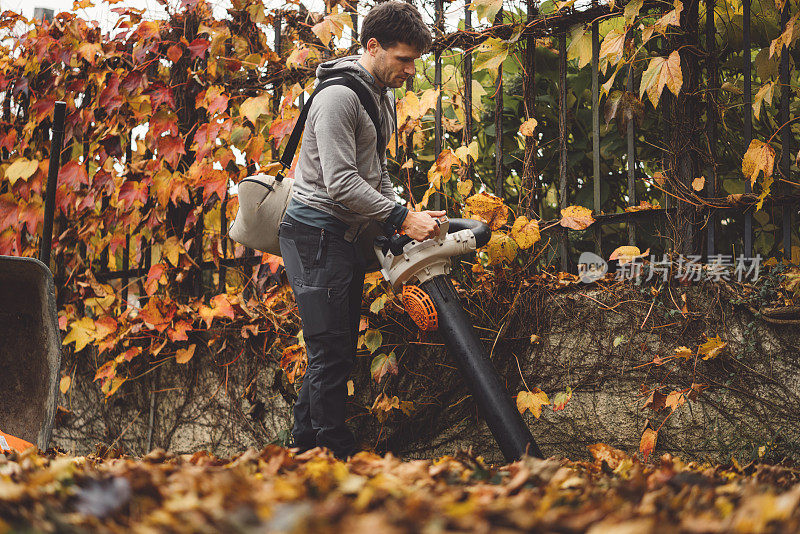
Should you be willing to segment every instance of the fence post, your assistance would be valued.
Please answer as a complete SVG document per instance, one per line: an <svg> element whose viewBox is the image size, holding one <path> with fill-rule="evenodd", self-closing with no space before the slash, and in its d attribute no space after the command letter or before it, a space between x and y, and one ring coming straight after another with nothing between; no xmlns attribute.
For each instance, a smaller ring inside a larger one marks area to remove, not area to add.
<svg viewBox="0 0 800 534"><path fill-rule="evenodd" d="M503 157L502 143L503 133L503 68L501 63L497 70L497 76L495 86L495 194L502 199L504 196L504 181L502 161ZM497 13L494 22L495 26L501 25L503 20L503 8L501 7Z"/></svg>
<svg viewBox="0 0 800 534"><path fill-rule="evenodd" d="M751 7L750 0L743 0L743 58L744 96L743 108L744 122L744 150L746 151L752 139L752 83L750 50L751 50L750 28L751 24ZM752 212L748 208L745 212L744 229L744 256L749 259L753 254L753 245ZM749 194L752 192L750 180L745 178L745 193Z"/></svg>
<svg viewBox="0 0 800 534"><path fill-rule="evenodd" d="M717 126L717 111L716 102L718 86L718 69L716 53L715 28L714 14L715 10L715 0L706 0L706 42L708 62L707 70L708 82L708 90L706 94L706 104L709 148L708 152L711 166L711 175L706 182L706 194L710 199L717 196L717 175L716 152ZM709 209L707 240L707 261L711 262L710 257L715 254L716 245L715 240L717 217L715 209Z"/></svg>
<svg viewBox="0 0 800 534"><path fill-rule="evenodd" d="M635 116L630 116L627 125L627 144L628 204L630 206L635 206L637 202L636 196L635 181L636 154L635 149ZM633 62L631 62L628 72L626 89L631 95L635 95L634 90L634 81L635 75ZM635 245L636 235L634 223L628 221L627 225L628 235L628 244L632 246Z"/></svg>
<svg viewBox="0 0 800 534"><path fill-rule="evenodd" d="M435 162L443 148L442 115L442 70L441 49L436 49L434 53L435 62L434 81L434 87L438 92L435 111L434 136L434 160ZM435 0L435 33L437 38L442 36L444 32L444 23L443 0ZM441 194L434 194L434 209L438 210L441 209L441 198L444 197L444 184L440 182Z"/></svg>
<svg viewBox="0 0 800 534"><path fill-rule="evenodd" d="M600 116L599 93L599 52L600 48L599 35L599 22L595 19L592 23L592 57L591 61L592 77L592 142L593 151L592 155L593 163L593 204L595 213L599 214L602 210L600 167ZM594 234L596 253L603 258L602 237L602 225L595 225ZM597 6L597 0L593 0L593 6Z"/></svg>
<svg viewBox="0 0 800 534"><path fill-rule="evenodd" d="M564 209L568 206L567 199L567 150L566 141L567 137L566 114L566 79L567 61L566 32L558 34L559 64L559 79L558 88L559 94L558 98L559 102L559 208ZM568 233L565 229L560 232L559 249L561 268L563 272L569 272L569 258Z"/></svg>
<svg viewBox="0 0 800 534"><path fill-rule="evenodd" d="M465 48L463 56L464 56L463 69L464 67L464 96L465 122L463 134L463 144L468 146L472 139L472 133L473 119L472 114L473 110L472 99L472 50ZM465 0L465 32L471 32L472 26L470 4L470 0ZM466 177L471 178L473 174L473 159L468 154L467 159L468 163Z"/></svg>
<svg viewBox="0 0 800 534"><path fill-rule="evenodd" d="M781 127L781 159L780 164L781 174L784 179L788 178L790 172L792 144L793 137L789 123L789 107L790 99L793 93L790 89L789 50L784 43L781 50L779 72L781 90L780 113L779 123ZM782 210L783 248L783 258L792 261L791 247L792 207L790 203L785 203ZM784 31L788 23L790 2L786 1L782 10L780 31ZM789 184L781 184L773 194L778 192L789 191Z"/></svg>
<svg viewBox="0 0 800 534"><path fill-rule="evenodd" d="M531 220L534 216L534 206L538 207L538 183L535 165L535 160L538 132L534 130L533 135L525 138L525 146L522 183L520 194L520 202L524 207L525 215ZM526 40L525 61L525 76L523 80L523 98L526 121L536 117L535 109L535 55L536 39L533 35L529 35ZM527 18L526 29L530 28L536 14L536 9L533 2L527 2ZM540 211L539 218L543 217Z"/></svg>

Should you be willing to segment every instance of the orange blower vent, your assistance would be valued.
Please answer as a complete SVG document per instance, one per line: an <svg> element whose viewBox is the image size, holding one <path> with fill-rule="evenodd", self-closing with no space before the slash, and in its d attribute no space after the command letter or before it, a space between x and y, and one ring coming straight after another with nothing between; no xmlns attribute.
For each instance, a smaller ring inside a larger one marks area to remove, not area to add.
<svg viewBox="0 0 800 534"><path fill-rule="evenodd" d="M405 309L421 330L425 331L436 330L438 326L438 316L430 296L417 286L411 285L404 285L402 293L402 299Z"/></svg>

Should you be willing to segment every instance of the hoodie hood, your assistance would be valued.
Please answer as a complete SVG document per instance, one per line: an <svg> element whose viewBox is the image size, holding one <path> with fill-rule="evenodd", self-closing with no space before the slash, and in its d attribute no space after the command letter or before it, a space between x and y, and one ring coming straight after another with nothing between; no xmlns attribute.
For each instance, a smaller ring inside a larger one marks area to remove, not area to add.
<svg viewBox="0 0 800 534"><path fill-rule="evenodd" d="M381 95L388 92L388 88L380 89L375 83L371 74L367 72L365 68L358 64L359 55L353 55L332 60L322 63L317 67L316 74L317 78L323 78L335 74L345 72L355 76L359 80L377 94Z"/></svg>

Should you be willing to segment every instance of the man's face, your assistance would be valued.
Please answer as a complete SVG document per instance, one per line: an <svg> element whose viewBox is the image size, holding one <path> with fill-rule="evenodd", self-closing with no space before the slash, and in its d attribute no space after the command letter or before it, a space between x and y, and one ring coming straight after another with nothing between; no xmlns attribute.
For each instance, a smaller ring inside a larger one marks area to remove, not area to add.
<svg viewBox="0 0 800 534"><path fill-rule="evenodd" d="M391 88L399 88L405 83L406 79L415 74L415 60L421 56L420 52L413 46L405 43L399 42L387 49L382 48L375 40L374 57L374 74L380 83Z"/></svg>

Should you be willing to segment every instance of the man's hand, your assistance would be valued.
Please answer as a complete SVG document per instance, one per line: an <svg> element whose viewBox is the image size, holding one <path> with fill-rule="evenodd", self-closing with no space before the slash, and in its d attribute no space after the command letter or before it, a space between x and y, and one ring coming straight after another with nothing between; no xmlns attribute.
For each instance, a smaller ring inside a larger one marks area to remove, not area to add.
<svg viewBox="0 0 800 534"><path fill-rule="evenodd" d="M419 212L409 211L405 219L402 224L401 229L408 236L417 241L422 241L436 237L439 233L439 226L435 219L445 215L446 211L434 211L428 210Z"/></svg>

